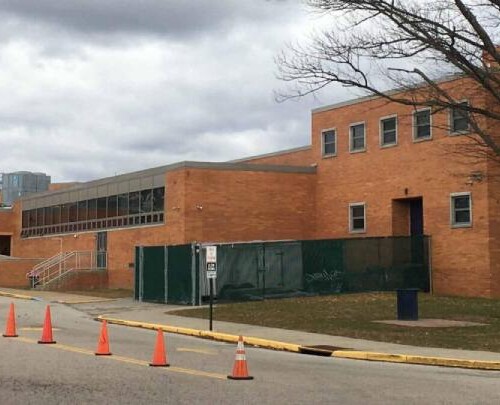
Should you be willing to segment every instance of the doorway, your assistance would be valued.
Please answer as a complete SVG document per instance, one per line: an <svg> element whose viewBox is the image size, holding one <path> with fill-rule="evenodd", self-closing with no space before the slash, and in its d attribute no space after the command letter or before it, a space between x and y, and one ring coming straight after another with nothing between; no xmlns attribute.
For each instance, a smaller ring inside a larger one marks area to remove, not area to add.
<svg viewBox="0 0 500 405"><path fill-rule="evenodd" d="M410 225L410 236L420 236L424 234L424 230L423 207L423 201L421 197L420 198L416 198L408 200L409 207Z"/></svg>
<svg viewBox="0 0 500 405"><path fill-rule="evenodd" d="M9 256L11 255L11 236L4 235L0 235L0 255Z"/></svg>

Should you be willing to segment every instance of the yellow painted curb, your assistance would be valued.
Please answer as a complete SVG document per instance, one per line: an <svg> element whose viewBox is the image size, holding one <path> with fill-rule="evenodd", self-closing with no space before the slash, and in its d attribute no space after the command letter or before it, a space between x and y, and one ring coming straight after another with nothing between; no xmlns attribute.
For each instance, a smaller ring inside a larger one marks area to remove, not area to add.
<svg viewBox="0 0 500 405"><path fill-rule="evenodd" d="M500 370L500 362L445 358L437 357L396 354L349 350L336 350L331 353L331 357L361 360L413 364L433 366L439 366L486 370ZM111 318L101 315L95 319L101 321L105 320L109 323L112 324L156 330L160 329L166 332L205 338L232 343L237 343L239 336L230 334L157 324L132 321ZM294 344L252 337L243 337L245 343L255 346L277 350L300 353L303 346Z"/></svg>
<svg viewBox="0 0 500 405"><path fill-rule="evenodd" d="M95 318L100 321L105 320L110 324L114 324L156 330L160 329L166 332L212 339L218 341L222 341L230 343L237 343L240 336L230 334L180 327L158 324L147 323L134 321L130 321L106 317L101 315ZM245 343L250 345L278 350L294 352L298 353L301 346L300 345L252 337L243 337Z"/></svg>
<svg viewBox="0 0 500 405"><path fill-rule="evenodd" d="M28 300L37 300L37 298L32 296L17 294L7 292L3 291L0 290L0 296L10 297L12 298Z"/></svg>
<svg viewBox="0 0 500 405"><path fill-rule="evenodd" d="M370 352L358 351L343 351L339 350L333 352L332 357L342 358L363 360L387 362L413 364L433 366L453 367L462 368L486 370L500 370L500 362L494 361L486 361L448 358L425 356L394 354Z"/></svg>

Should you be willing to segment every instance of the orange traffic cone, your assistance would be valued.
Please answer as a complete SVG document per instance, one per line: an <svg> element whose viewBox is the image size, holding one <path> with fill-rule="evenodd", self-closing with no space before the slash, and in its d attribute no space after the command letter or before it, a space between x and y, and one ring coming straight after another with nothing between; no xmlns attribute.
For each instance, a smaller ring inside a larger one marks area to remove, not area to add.
<svg viewBox="0 0 500 405"><path fill-rule="evenodd" d="M50 307L51 306L47 305L46 310L46 314L43 328L41 340L38 341L39 344L54 344L57 342L53 340L52 329L51 318Z"/></svg>
<svg viewBox="0 0 500 405"><path fill-rule="evenodd" d="M97 350L94 355L111 355L111 353L109 350L109 342L107 330L107 324L106 320L103 320L101 330L100 336L99 337Z"/></svg>
<svg viewBox="0 0 500 405"><path fill-rule="evenodd" d="M157 338L155 348L153 355L153 361L148 365L155 367L168 367L167 359L164 341L162 329L158 329Z"/></svg>
<svg viewBox="0 0 500 405"><path fill-rule="evenodd" d="M234 366L233 368L232 375L227 376L228 379L239 380L251 380L254 378L248 375L248 371L243 340L243 336L239 336Z"/></svg>
<svg viewBox="0 0 500 405"><path fill-rule="evenodd" d="M14 305L15 304L11 303L5 332L2 337L19 337L16 333L15 315L14 310Z"/></svg>

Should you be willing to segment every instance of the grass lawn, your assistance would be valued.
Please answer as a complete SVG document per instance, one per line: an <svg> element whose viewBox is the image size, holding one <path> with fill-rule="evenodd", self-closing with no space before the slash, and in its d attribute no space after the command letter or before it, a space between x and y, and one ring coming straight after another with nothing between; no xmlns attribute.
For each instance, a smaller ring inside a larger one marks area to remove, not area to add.
<svg viewBox="0 0 500 405"><path fill-rule="evenodd" d="M438 297L423 293L419 293L419 317L478 322L489 324L485 326L438 328L407 327L375 323L374 320L396 320L396 293L367 293L295 298L228 304L218 304L214 309L214 320L227 321L342 336L413 345L500 352L500 300L472 298ZM199 308L191 310L184 310L168 313L189 317L208 318L208 308Z"/></svg>

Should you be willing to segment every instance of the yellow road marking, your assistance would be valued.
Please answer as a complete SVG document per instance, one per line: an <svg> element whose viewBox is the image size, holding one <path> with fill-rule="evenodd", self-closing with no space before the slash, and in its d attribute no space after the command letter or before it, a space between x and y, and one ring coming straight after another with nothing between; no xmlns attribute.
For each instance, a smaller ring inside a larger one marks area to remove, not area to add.
<svg viewBox="0 0 500 405"><path fill-rule="evenodd" d="M176 350L179 352L190 352L203 354L210 355L216 355L216 352L215 352L211 350L204 349L188 348L177 348Z"/></svg>
<svg viewBox="0 0 500 405"><path fill-rule="evenodd" d="M159 368L162 370L191 375L196 376L227 380L227 376L220 374L191 369L176 367L169 367L167 368ZM57 344L45 345L51 348L56 349L77 353L95 356L93 351L73 346L56 343ZM149 367L149 362L122 356L112 355L110 356L102 356L102 358L113 360L126 363ZM19 337L15 339L26 343L37 344L37 340L23 337Z"/></svg>

